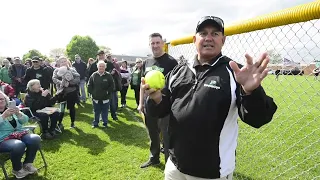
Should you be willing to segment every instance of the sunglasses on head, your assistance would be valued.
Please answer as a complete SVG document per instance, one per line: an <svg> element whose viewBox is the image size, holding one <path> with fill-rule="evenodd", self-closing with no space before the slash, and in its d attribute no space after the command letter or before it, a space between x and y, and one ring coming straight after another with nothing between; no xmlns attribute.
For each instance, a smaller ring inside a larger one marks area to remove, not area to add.
<svg viewBox="0 0 320 180"><path fill-rule="evenodd" d="M221 18L213 16L205 16L203 17L202 17L200 21L199 20L198 25L207 20L213 20L217 23L223 28L224 28L224 22Z"/></svg>

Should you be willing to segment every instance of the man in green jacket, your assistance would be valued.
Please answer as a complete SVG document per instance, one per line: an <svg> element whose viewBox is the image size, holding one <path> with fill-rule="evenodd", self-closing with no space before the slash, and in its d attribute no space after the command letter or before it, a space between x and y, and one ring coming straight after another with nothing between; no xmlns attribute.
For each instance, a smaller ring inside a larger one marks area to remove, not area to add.
<svg viewBox="0 0 320 180"><path fill-rule="evenodd" d="M98 70L91 75L89 79L88 86L88 92L92 95L92 99L93 103L95 117L92 125L92 129L98 127L100 117L100 113L101 114L103 122L103 127L107 128L108 118L109 103L111 95L114 90L115 87L114 82L112 76L109 72L106 71L106 63L103 61L99 61L98 60L97 65Z"/></svg>

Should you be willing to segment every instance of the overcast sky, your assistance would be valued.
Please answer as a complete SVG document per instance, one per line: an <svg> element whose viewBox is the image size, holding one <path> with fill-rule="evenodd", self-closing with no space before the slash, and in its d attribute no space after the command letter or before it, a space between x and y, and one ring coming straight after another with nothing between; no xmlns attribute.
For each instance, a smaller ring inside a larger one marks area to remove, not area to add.
<svg viewBox="0 0 320 180"><path fill-rule="evenodd" d="M144 56L150 52L148 45L148 34L155 32L159 32L168 40L170 40L193 34L195 30L195 26L199 18L206 15L212 15L219 16L225 20L226 27L230 23L244 20L250 18L312 1L313 0L241 0L177 0L173 1L165 0L157 1L145 0L66 0L4 0L0 2L0 56L21 56L31 49L37 49L44 54L48 54L51 48L65 48L71 39L73 35L89 35L95 40L97 44L107 46L112 49L112 53L116 54L139 55Z"/></svg>

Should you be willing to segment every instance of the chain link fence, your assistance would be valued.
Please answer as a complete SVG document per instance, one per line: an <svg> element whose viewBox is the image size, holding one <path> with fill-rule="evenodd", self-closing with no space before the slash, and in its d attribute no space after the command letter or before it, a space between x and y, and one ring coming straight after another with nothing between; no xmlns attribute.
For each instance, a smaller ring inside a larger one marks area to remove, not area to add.
<svg viewBox="0 0 320 180"><path fill-rule="evenodd" d="M255 31L236 35L228 36L222 51L223 54L242 64L245 63L245 53L249 53L257 58L262 52L269 52L270 61L269 66L269 74L263 82L263 86L269 96L273 97L278 107L277 111L272 122L259 129L255 129L239 121L239 134L237 154L236 170L234 174L234 179L238 180L253 179L320 179L320 80L316 76L317 66L319 69L320 55L320 19L314 20ZM178 59L182 56L186 59L194 58L196 51L194 44L184 44L175 46L168 45L169 54Z"/></svg>

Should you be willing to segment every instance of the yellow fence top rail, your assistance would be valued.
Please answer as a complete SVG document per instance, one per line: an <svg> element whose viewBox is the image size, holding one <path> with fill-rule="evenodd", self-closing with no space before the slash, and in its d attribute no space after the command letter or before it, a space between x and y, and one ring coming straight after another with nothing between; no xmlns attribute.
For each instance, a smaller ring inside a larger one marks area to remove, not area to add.
<svg viewBox="0 0 320 180"><path fill-rule="evenodd" d="M238 34L260 30L285 25L307 21L320 18L320 0L318 0L313 2L300 5L290 8L285 9L268 14L256 17L251 19L245 20L235 24L230 25L225 28L225 35L228 36ZM173 40L169 43L173 46L184 44L188 44L193 42L193 35Z"/></svg>

